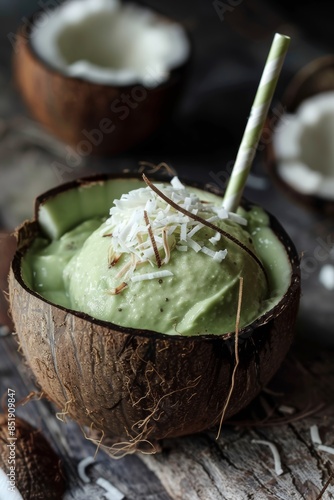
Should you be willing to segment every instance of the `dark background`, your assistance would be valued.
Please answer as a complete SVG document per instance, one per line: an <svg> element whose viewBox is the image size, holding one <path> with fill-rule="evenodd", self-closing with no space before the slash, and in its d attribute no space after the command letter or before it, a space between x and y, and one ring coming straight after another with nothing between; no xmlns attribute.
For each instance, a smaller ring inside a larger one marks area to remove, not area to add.
<svg viewBox="0 0 334 500"><path fill-rule="evenodd" d="M173 162L178 171L202 176L203 172L208 173L208 168L217 172L235 157L236 153L273 35L277 31L290 35L292 39L291 47L279 81L275 99L279 100L286 85L299 68L319 55L331 52L332 35L331 2L290 2L249 0L217 2L209 0L181 0L172 2L165 0L145 0L141 2L181 21L189 31L193 41L194 51L191 73L176 116L172 123L167 123L164 129L149 142L121 157L137 161L141 159ZM2 101L0 105L0 117L26 114L12 85L10 68L12 51L11 38L22 21L42 6L57 4L57 0L38 0L20 1L0 0L0 26L1 30L0 49L1 87ZM89 162L91 166L96 162L92 157ZM101 168L101 163L97 162L97 168ZM220 15L217 11L220 4Z"/></svg>

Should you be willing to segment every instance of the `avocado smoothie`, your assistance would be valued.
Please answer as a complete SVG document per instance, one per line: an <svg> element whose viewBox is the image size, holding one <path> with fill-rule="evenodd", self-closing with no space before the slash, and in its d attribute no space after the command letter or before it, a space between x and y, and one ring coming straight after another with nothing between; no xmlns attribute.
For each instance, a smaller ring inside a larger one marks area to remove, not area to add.
<svg viewBox="0 0 334 500"><path fill-rule="evenodd" d="M184 185L175 177L170 184L156 184L158 192L128 180L128 191L117 199L110 201L110 215L89 217L61 234L46 238L37 238L23 260L30 286L44 298L55 304L86 313L95 318L126 327L149 330L172 335L223 334L235 330L240 281L243 277L243 289L240 319L240 327L246 326L279 302L289 286L291 267L284 247L269 226L269 218L261 208L254 206L247 210L240 208L236 214L227 212L222 205L222 199L216 195Z"/></svg>

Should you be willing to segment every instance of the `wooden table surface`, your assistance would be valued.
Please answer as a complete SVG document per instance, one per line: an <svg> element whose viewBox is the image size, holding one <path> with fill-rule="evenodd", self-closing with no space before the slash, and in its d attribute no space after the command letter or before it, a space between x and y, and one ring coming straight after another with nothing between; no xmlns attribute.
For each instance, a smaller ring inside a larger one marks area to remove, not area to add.
<svg viewBox="0 0 334 500"><path fill-rule="evenodd" d="M215 429L196 435L162 442L162 452L155 455L130 455L118 460L112 459L86 439L78 425L69 419L65 422L56 419L57 408L43 399L33 399L17 407L17 414L42 432L62 460L67 482L67 492L64 498L82 500L124 498L128 500L274 500L313 500L334 498L334 320L333 306L334 292L325 288L318 278L322 265L334 263L334 221L297 207L273 186L262 166L260 155L256 160L246 193L247 197L261 204L279 218L303 255L302 276L303 292L294 345L275 378L245 412L224 425L219 439ZM277 89L277 100L293 74L304 64L330 50L327 39L310 39L303 27L293 24L268 3L254 0L236 5L227 12L225 20L219 19L214 2L184 0L177 7L166 1L161 2L161 8L183 21L192 31L195 49L193 68L185 95L175 116L153 139L133 150L111 159L85 157L77 168L60 178L51 167L53 160L65 162L67 147L55 140L30 119L13 86L10 68L10 47L6 36L21 16L0 20L4 33L0 54L0 245L0 288L5 289L8 264L14 246L6 234L32 212L33 197L51 186L79 175L99 171L117 171L123 168L136 168L138 161L143 159L157 163L167 161L182 175L209 182L219 179L223 168L233 159L274 31L289 32L294 39ZM19 352L6 311L6 302L0 295L0 324L9 326L0 330L0 397L10 388L15 390L17 402L24 401L36 388ZM269 447L255 441L268 441L277 447L283 472L280 476L275 472L273 455ZM96 454L95 462L87 466L88 483L83 482L78 473L78 463ZM324 450L312 441L310 429L317 425ZM99 477L107 480L115 489L113 494L98 484ZM319 245L323 250L324 260L315 259ZM326 17L326 11L320 10L316 15Z"/></svg>

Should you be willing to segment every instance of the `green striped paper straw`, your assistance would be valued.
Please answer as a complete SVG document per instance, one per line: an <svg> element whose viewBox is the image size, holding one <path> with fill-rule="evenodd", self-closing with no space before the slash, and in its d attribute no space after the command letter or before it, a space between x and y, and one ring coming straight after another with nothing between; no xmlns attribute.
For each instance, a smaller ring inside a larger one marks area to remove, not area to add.
<svg viewBox="0 0 334 500"><path fill-rule="evenodd" d="M258 144L279 76L288 48L291 39L287 36L276 33L268 56L251 111L231 175L225 194L223 204L224 208L229 211L234 211L238 208L247 179L256 151Z"/></svg>

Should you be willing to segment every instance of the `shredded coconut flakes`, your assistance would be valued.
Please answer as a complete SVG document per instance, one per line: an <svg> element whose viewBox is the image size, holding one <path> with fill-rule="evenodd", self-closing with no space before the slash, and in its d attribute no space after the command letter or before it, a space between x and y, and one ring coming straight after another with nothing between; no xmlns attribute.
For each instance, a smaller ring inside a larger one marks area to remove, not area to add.
<svg viewBox="0 0 334 500"><path fill-rule="evenodd" d="M134 190L122 195L120 199L114 201L114 205L110 210L110 216L102 232L102 236L111 238L112 251L110 255L118 256L124 253L132 254L131 264L127 264L117 273L126 281L130 280L133 282L153 279L174 275L169 271L161 271L143 274L135 274L138 265L148 261L153 267L169 263L172 250L184 252L190 249L196 252L201 252L219 263L223 261L227 254L227 249L217 251L207 247L203 241L199 241L196 234L203 228L203 224L182 213L168 203L148 186ZM201 201L196 193L188 191L178 178L174 177L168 186L158 186L166 196L182 208L193 214L200 214L202 218L210 222L230 219L242 225L246 225L248 221L239 215L226 211L224 207ZM207 241L214 247L222 237L218 232Z"/></svg>
<svg viewBox="0 0 334 500"><path fill-rule="evenodd" d="M310 430L311 440L313 444L317 444L321 445L322 443L322 441L320 437L319 430L317 425L312 425L310 428Z"/></svg>
<svg viewBox="0 0 334 500"><path fill-rule="evenodd" d="M277 448L275 444L269 441L263 440L258 440L252 439L252 443L256 444L260 444L268 446L272 452L274 460L275 474L279 475L283 474L283 469L282 469L280 456Z"/></svg>
<svg viewBox="0 0 334 500"><path fill-rule="evenodd" d="M95 463L95 461L93 457L89 456L80 461L77 467L78 476L79 476L81 480L85 483L89 483L90 482L90 478L87 476L86 472L86 468L90 465Z"/></svg>
<svg viewBox="0 0 334 500"><path fill-rule="evenodd" d="M334 447L332 447L320 444L317 449L334 455Z"/></svg>
<svg viewBox="0 0 334 500"><path fill-rule="evenodd" d="M311 440L314 445L317 445L317 450L323 451L330 454L334 455L334 447L323 445L322 442L319 432L318 426L315 424L310 427L310 430Z"/></svg>
<svg viewBox="0 0 334 500"><path fill-rule="evenodd" d="M165 277L169 277L173 276L173 272L166 270L164 271L159 271L150 273L133 275L131 278L131 281L135 282L147 280L157 279Z"/></svg>
<svg viewBox="0 0 334 500"><path fill-rule="evenodd" d="M96 484L98 485L108 493L104 496L110 500L123 500L125 497L123 493L121 492L107 480L99 476L96 480ZM83 482L87 484L91 482L90 478L86 475L86 468L90 465L96 464L95 460L92 456L88 456L80 461L77 467L78 476Z"/></svg>
<svg viewBox="0 0 334 500"><path fill-rule="evenodd" d="M279 405L278 411L284 414L291 415L295 413L295 408L285 405L281 405L280 407Z"/></svg>

